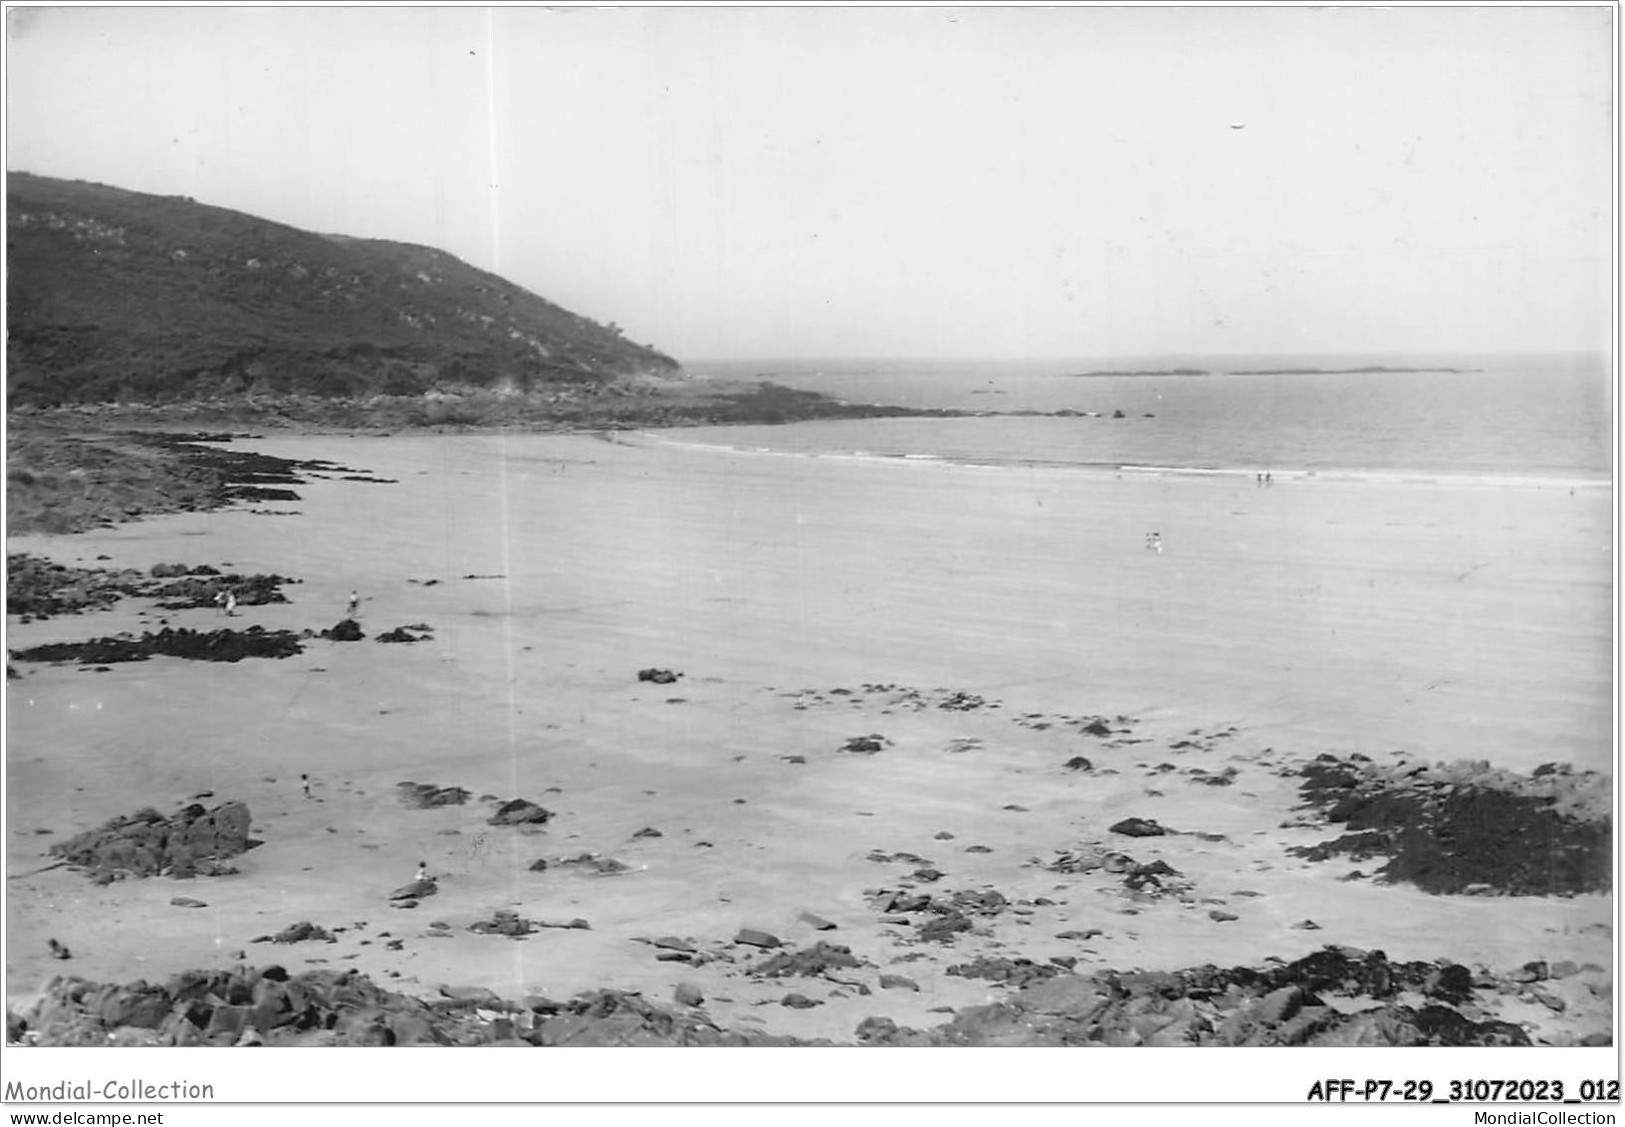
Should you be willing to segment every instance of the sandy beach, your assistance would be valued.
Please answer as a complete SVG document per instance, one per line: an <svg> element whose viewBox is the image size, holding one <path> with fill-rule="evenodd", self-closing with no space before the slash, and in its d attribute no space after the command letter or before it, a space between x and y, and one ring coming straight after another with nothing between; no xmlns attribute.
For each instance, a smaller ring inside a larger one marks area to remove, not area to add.
<svg viewBox="0 0 1625 1127"><path fill-rule="evenodd" d="M1287 852L1333 835L1301 818L1294 767L1322 752L1435 761L1474 759L1524 773L1551 761L1611 774L1611 495L1605 484L1295 477L1141 474L725 450L665 435L258 439L243 446L282 457L333 459L394 482L309 481L299 501L150 519L76 537L12 537L7 548L109 569L179 562L298 577L287 605L242 608L237 625L320 630L341 619L352 588L368 635L411 623L432 626L433 640L409 646L312 640L298 657L219 664L163 658L108 669L27 664L8 688L7 1003L21 1009L60 971L111 983L251 961L360 970L388 988L431 995L443 984L559 998L599 986L638 991L663 1004L689 982L716 1023L846 1042L871 1014L923 1029L1005 988L947 971L980 955L1075 958L1078 972L1293 959L1331 943L1507 970L1535 959L1612 966L1612 896L1444 896L1347 877L1355 862L1309 862ZM239 876L93 883L47 856L49 845L147 804L165 812L201 793L248 804L261 846L237 858ZM874 903L925 867L932 890L996 889L1014 906L949 945L918 942ZM128 599L113 610L10 625L10 648L171 626L219 627L216 610L165 611ZM1064 875L1044 867L1060 852L1109 841L1180 870L1192 894L1141 902L1104 874ZM803 947L820 940L848 946L861 966L818 980L747 975L742 927ZM1564 1013L1508 995L1497 1016L1553 1041L1612 1026L1611 999L1572 980ZM491 826L488 797L530 799L555 813L546 826ZM468 788L467 805L414 810L398 797L402 781ZM467 930L500 908L559 925L517 940ZM254 947L249 940L306 919L335 932L337 943ZM414 911L388 901L422 861L439 885ZM1125 842L1107 827L1132 816L1181 832ZM658 937L679 937L707 959L662 962ZM568 861L585 853L626 865L612 876ZM675 684L639 682L645 667L681 672ZM841 749L863 735L882 742L871 755ZM50 938L72 948L70 964L51 959Z"/></svg>

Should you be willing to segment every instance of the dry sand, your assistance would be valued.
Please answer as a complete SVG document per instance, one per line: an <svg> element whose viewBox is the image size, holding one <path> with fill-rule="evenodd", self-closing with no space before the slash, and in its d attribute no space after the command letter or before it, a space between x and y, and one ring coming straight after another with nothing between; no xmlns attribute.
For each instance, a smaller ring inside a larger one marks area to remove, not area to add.
<svg viewBox="0 0 1625 1127"><path fill-rule="evenodd" d="M560 998L594 986L634 989L665 1003L678 981L698 985L716 1021L843 1041L871 1013L924 1027L1001 989L944 972L981 954L1078 957L1078 970L1249 963L1338 943L1505 968L1539 957L1611 965L1612 897L1481 898L1338 880L1356 865L1297 861L1285 849L1331 837L1325 828L1289 828L1297 793L1282 767L1324 751L1480 760L1524 771L1554 759L1610 773L1610 493L1605 486L1354 480L1142 475L721 451L650 435L256 440L250 449L359 466L398 484L312 481L281 517L237 511L164 517L83 536L13 538L7 547L110 568L182 562L299 576L288 606L243 608L236 625L321 629L340 619L355 587L366 631L430 623L435 640L410 647L316 641L295 659L215 665L161 658L100 673L35 665L8 689L7 990L24 1005L55 972L117 982L248 960L358 968L391 988L432 993L442 982ZM264 845L239 858L240 877L92 883L43 856L50 843L147 804L166 811L201 791L248 803ZM991 887L1024 904L954 945L911 944L864 899L918 866L867 859L872 850L923 855L947 875L922 891ZM1189 834L1112 842L1143 861L1163 857L1196 882L1192 900L1134 903L1107 875L1061 876L1028 863L1094 840L1132 814ZM793 945L840 942L871 965L848 976L873 988L879 972L907 975L923 989L860 991L821 980L755 981L740 972L754 950L728 945L741 926L765 929ZM129 601L112 611L10 626L12 648L170 624L215 628L215 611L155 612ZM404 779L538 801L558 815L543 831L485 825L491 803L416 811L396 799ZM545 930L519 942L466 929L504 906L541 921L590 920L591 930ZM671 934L729 956L698 967L659 961L642 939ZM614 857L634 870L607 878L528 866L588 851ZM337 944L249 945L300 919L343 930ZM408 912L386 902L424 860L441 891ZM1063 717L1128 717L1111 738L1081 735ZM876 732L892 742L875 756L841 753L847 738ZM957 690L999 705L961 712L936 706ZM1234 786L1204 787L1189 770L1234 768ZM1562 1020L1610 1026L1605 999ZM682 670L676 685L639 683L638 669ZM1552 1024L1553 1015L1512 1006L1498 1017ZM825 1003L805 1011L776 1004L792 991ZM74 951L66 965L49 957L53 936ZM1094 762L1090 774L1062 767L1075 754ZM802 911L839 925L814 933ZM1055 935L1100 928L1087 942Z"/></svg>

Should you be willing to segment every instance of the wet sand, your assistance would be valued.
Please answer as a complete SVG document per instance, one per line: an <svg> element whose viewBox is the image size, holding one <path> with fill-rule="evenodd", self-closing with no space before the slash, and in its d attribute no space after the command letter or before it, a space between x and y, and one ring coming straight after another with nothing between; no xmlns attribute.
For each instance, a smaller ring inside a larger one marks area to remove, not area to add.
<svg viewBox="0 0 1625 1127"><path fill-rule="evenodd" d="M1342 879L1357 864L1301 861L1286 851L1334 835L1296 821L1295 764L1326 751L1437 760L1470 758L1525 772L1552 760L1610 773L1610 493L1605 487L1299 479L1132 474L722 451L649 435L256 440L249 449L358 467L398 484L313 480L296 503L153 519L83 536L13 538L7 547L93 567L182 562L300 577L289 605L243 608L235 625L323 629L340 619L355 588L367 633L426 622L435 639L412 646L312 641L299 657L216 665L162 658L99 672L33 665L8 688L8 1001L23 1006L55 972L114 982L249 961L359 969L391 989L432 993L443 983L559 998L596 986L639 990L660 1003L689 981L716 1022L846 1042L870 1014L925 1028L1003 989L946 971L979 955L1076 957L1078 970L1254 964L1336 943L1507 969L1538 958L1611 966L1612 897L1460 897ZM164 877L97 886L67 868L40 872L49 844L147 804L167 811L201 791L249 804L262 845L237 859L240 876L176 882ZM944 875L917 891L997 888L1014 906L949 946L914 941L865 891L899 888L921 864L869 857L914 854ZM1041 863L1091 841L1171 863L1195 884L1189 899L1134 900L1112 879L1051 873ZM731 942L741 928L762 929L797 947L821 939L850 946L870 994L825 979L759 979L745 973L757 952ZM11 625L11 648L170 625L217 628L214 610L159 612L130 601L111 611ZM1563 1017L1510 1000L1501 1016L1547 1033L1611 1022L1607 1001L1576 999ZM590 930L545 929L519 941L466 930L502 907L539 921L589 920ZM491 827L488 796L532 799L556 813L544 828ZM402 780L471 789L469 805L412 810L395 793ZM337 943L256 947L248 940L303 920L343 930ZM699 966L660 961L644 939L674 935L717 957ZM440 889L413 911L388 905L423 860ZM1130 841L1106 828L1133 815L1186 833ZM591 877L558 862L585 852L616 858L629 872ZM852 736L890 741L872 756L840 751ZM683 672L670 686L638 681L646 666ZM875 988L878 973L906 975L921 988ZM1108 736L1085 735L1074 720L1109 718ZM791 991L822 1003L803 1010L778 1004ZM72 962L51 959L47 938L68 944ZM1201 783L1233 767L1232 786ZM804 911L838 926L814 932Z"/></svg>

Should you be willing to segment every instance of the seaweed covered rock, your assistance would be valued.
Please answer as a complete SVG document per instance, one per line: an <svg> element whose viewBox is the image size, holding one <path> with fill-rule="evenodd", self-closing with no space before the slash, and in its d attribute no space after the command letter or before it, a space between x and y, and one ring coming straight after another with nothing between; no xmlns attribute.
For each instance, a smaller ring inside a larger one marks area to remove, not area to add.
<svg viewBox="0 0 1625 1127"><path fill-rule="evenodd" d="M6 614L42 618L112 606L124 597L142 593L144 576L138 571L75 568L25 553L7 555Z"/></svg>
<svg viewBox="0 0 1625 1127"><path fill-rule="evenodd" d="M248 837L252 818L246 804L228 801L210 810L193 803L168 818L150 808L112 820L100 827L51 846L51 853L66 860L68 864L98 877L129 876L143 877L166 873L179 876L220 875L235 871L220 863L259 844Z"/></svg>
<svg viewBox="0 0 1625 1127"><path fill-rule="evenodd" d="M160 604L165 609L172 610L213 607L223 592L231 591L240 606L264 605L290 602L281 590L282 586L300 581L276 574L222 575L210 568L207 575L193 574L173 581L148 592L154 597L169 600Z"/></svg>
<svg viewBox="0 0 1625 1127"><path fill-rule="evenodd" d="M1344 854L1352 859L1387 856L1377 875L1391 882L1408 882L1435 894L1486 890L1513 895L1555 895L1605 891L1612 886L1611 788L1607 778L1549 763L1526 777L1479 761L1379 766L1363 756L1337 757L1323 754L1297 772L1305 802L1348 831L1340 837L1293 851L1313 861Z"/></svg>
<svg viewBox="0 0 1625 1127"><path fill-rule="evenodd" d="M539 926L533 921L522 917L516 912L510 909L497 909L490 919L477 921L469 926L468 930L476 933L500 935L512 938L517 938L533 933Z"/></svg>
<svg viewBox="0 0 1625 1127"><path fill-rule="evenodd" d="M268 631L258 626L251 626L241 631L226 629L204 632L187 629L165 628L157 633L145 632L139 639L127 637L104 637L81 643L53 643L12 652L17 660L37 662L75 662L89 666L144 661L154 656L168 656L194 660L232 663L251 657L279 659L302 653L299 637L290 631Z"/></svg>
<svg viewBox="0 0 1625 1127"><path fill-rule="evenodd" d="M400 626L375 636L375 641L380 643L407 644L433 640L433 636L428 627L421 624L417 624L409 626ZM420 631L414 634L413 630Z"/></svg>
<svg viewBox="0 0 1625 1127"><path fill-rule="evenodd" d="M749 973L758 977L823 977L833 970L858 968L863 965L847 946L826 943L821 941L811 947L793 951L780 951L750 968ZM737 938L735 942L747 942Z"/></svg>
<svg viewBox="0 0 1625 1127"><path fill-rule="evenodd" d="M953 972L1004 982L1012 992L997 1004L961 1008L947 1023L925 1030L903 1027L885 1016L868 1016L854 1030L857 1045L946 1046L1114 1046L1147 1045L1276 1046L1495 1046L1531 1044L1527 1029L1483 1014L1517 976L1471 975L1447 961L1392 963L1381 953L1331 947L1292 963L1247 967L1200 966L1177 971L1076 974L1015 959L978 958ZM43 1045L231 1045L384 1046L413 1044L575 1046L719 1046L820 1044L748 1029L721 1029L693 1008L704 999L697 987L679 992L679 1013L627 991L595 989L564 1003L533 996L515 1004L479 987L442 987L440 997L424 1000L387 991L355 971L312 970L296 976L279 966L256 968L182 971L164 983L102 984L75 977L55 977L33 1008L8 1016L8 1035ZM791 993L780 1002L796 1008L812 1000ZM1609 1036L1600 1030L1585 1035L1588 1044Z"/></svg>
<svg viewBox="0 0 1625 1127"><path fill-rule="evenodd" d="M288 944L311 941L337 943L337 938L325 928L308 921L301 921L286 927L274 934L255 937L249 941L255 943L267 942L279 944Z"/></svg>
<svg viewBox="0 0 1625 1127"><path fill-rule="evenodd" d="M1464 1013L1476 996L1471 974L1451 963L1390 963L1382 953L1329 947L1290 964L1226 968L1208 966L1168 972L1074 974L1017 960L981 958L947 973L1009 981L1019 989L1001 1003L962 1009L947 1024L924 1031L901 1028L886 1019L868 1019L857 1031L860 1043L886 1045L1120 1045L1284 1046L1289 1045L1412 1045L1489 1046L1530 1044L1529 1034L1518 1025ZM1420 1006L1401 1003L1401 996L1425 998Z"/></svg>

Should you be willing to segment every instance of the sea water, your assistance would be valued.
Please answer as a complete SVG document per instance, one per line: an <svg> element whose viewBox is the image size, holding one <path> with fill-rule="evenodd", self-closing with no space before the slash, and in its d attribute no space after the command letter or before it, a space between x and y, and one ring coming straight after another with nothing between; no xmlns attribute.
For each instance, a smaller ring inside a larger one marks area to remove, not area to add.
<svg viewBox="0 0 1625 1127"><path fill-rule="evenodd" d="M789 452L949 459L957 461L1275 473L1346 473L1560 479L1596 483L1611 478L1614 448L1614 376L1607 356L1573 353L1481 356L1188 356L1066 361L786 360L695 362L684 365L697 378L761 379L831 395L848 402L975 412L973 417L828 420L780 426L701 428L667 436L675 440ZM1102 375L1098 372L1168 372L1189 369L1202 374Z"/></svg>

